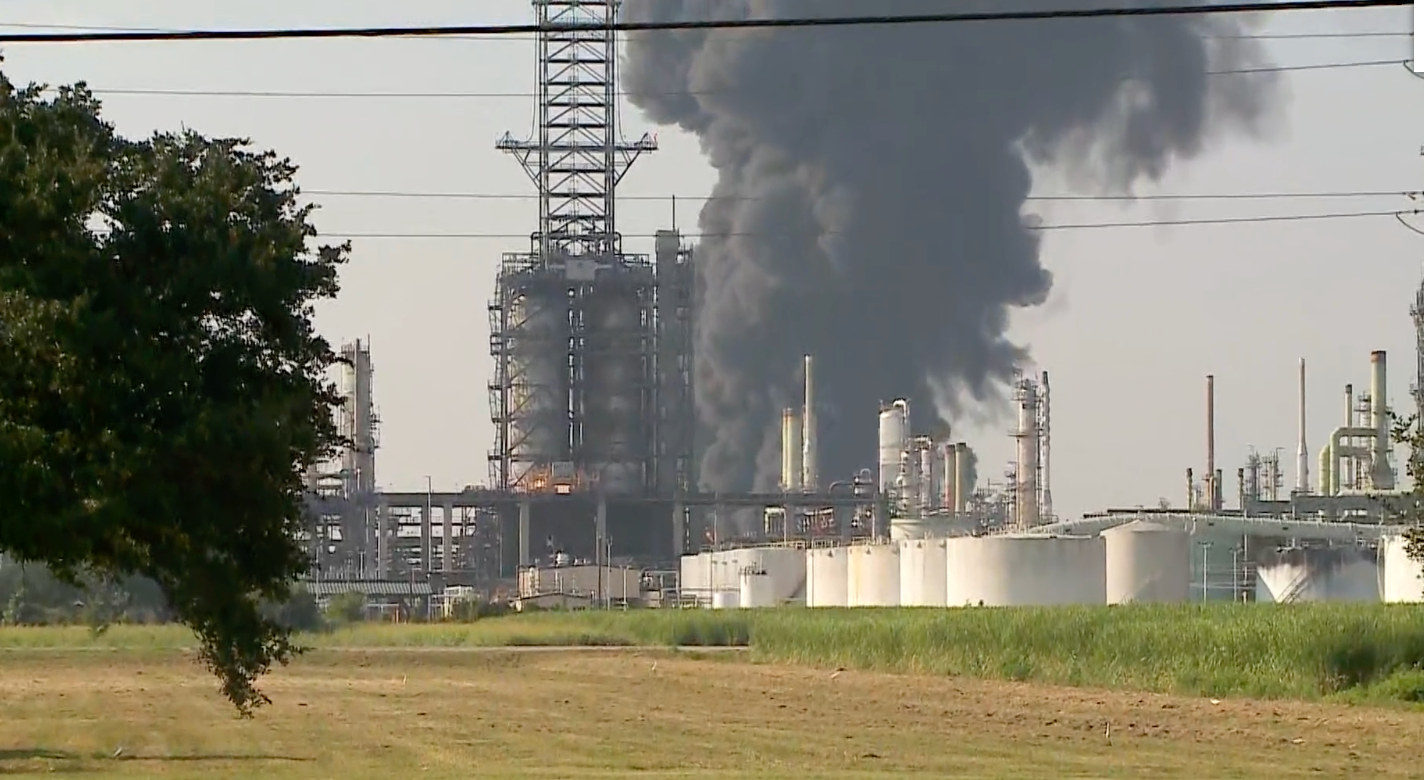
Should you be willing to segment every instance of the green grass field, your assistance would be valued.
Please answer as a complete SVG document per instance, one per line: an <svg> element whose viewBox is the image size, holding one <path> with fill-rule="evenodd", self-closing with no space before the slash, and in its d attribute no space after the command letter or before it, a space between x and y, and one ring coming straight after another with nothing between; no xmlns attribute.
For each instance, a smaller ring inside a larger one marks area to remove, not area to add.
<svg viewBox="0 0 1424 780"><path fill-rule="evenodd" d="M682 611L652 610L621 613L547 613L484 619L470 624L362 625L303 637L303 643L317 648L423 648L545 646L747 646L756 661L893 672L930 674L1196 695L1312 699L1331 697L1357 701L1424 701L1424 607L1407 605L1319 605L1313 604L1025 609L915 609ZM96 638L87 628L0 629L0 648L82 648L175 649L193 645L193 637L181 627L115 627Z"/></svg>

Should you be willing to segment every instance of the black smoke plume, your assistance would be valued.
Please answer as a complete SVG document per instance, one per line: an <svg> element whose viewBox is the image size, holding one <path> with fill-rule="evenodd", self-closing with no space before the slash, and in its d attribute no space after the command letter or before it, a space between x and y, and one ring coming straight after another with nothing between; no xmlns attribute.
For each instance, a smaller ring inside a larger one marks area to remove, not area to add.
<svg viewBox="0 0 1424 780"><path fill-rule="evenodd" d="M1028 228L1022 211L1033 180L1028 162L1056 164L1087 186L1120 190L1160 177L1172 162L1199 154L1215 129L1254 129L1267 112L1274 84L1269 75L1210 75L1209 71L1256 65L1263 59L1238 17L1193 16L865 27L716 31L653 31L631 34L623 71L625 89L653 121L695 132L720 179L700 216L699 277L703 295L696 340L696 392L703 437L701 481L708 489L772 489L777 481L779 409L797 403L796 367L802 353L816 355L823 480L841 479L874 462L876 405L896 397L911 397L921 418L934 406L943 419L995 402L1028 352L1006 336L1012 310L1044 303L1053 280L1039 261L1039 234ZM884 0L625 0L623 17L630 22L1085 7L1084 0Z"/></svg>

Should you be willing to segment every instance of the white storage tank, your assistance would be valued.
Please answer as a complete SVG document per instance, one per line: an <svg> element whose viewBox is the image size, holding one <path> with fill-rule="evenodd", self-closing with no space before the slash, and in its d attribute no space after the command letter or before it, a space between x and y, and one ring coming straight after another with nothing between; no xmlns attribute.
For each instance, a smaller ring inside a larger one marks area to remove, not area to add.
<svg viewBox="0 0 1424 780"><path fill-rule="evenodd" d="M1106 598L1108 604L1145 603L1181 603L1190 600L1192 583L1191 560L1192 547L1190 535L1183 529L1140 521L1104 530Z"/></svg>
<svg viewBox="0 0 1424 780"><path fill-rule="evenodd" d="M712 590L740 590L742 573L749 571L766 574L769 579L768 587L772 590L778 603L804 600L806 583L806 557L803 551L797 548L768 546L721 550L711 553Z"/></svg>
<svg viewBox="0 0 1424 780"><path fill-rule="evenodd" d="M705 605L710 599L713 588L713 567L711 553L704 552L699 554L682 556L680 564L679 589L684 598L695 598Z"/></svg>
<svg viewBox="0 0 1424 780"><path fill-rule="evenodd" d="M717 590L712 593L711 602L712 609L736 609L740 607L740 590Z"/></svg>
<svg viewBox="0 0 1424 780"><path fill-rule="evenodd" d="M1380 575L1375 552L1351 546L1343 547L1288 548L1263 552L1257 556L1256 600L1260 602L1283 603L1326 601L1343 602L1374 602L1380 600Z"/></svg>
<svg viewBox="0 0 1424 780"><path fill-rule="evenodd" d="M898 606L900 597L900 579L899 546L893 543L856 545L846 548L848 555L848 607L875 607Z"/></svg>
<svg viewBox="0 0 1424 780"><path fill-rule="evenodd" d="M770 575L748 570L741 573L739 593L739 606L743 608L765 608L778 606L781 602L776 591L776 584Z"/></svg>
<svg viewBox="0 0 1424 780"><path fill-rule="evenodd" d="M1424 600L1424 568L1420 562L1410 559L1406 550L1406 538L1397 535L1381 538L1378 553L1378 558L1380 569L1380 588L1383 601L1393 603L1418 603Z"/></svg>
<svg viewBox="0 0 1424 780"><path fill-rule="evenodd" d="M806 551L807 578L806 587L806 603L808 607L848 607L848 547L813 549Z"/></svg>
<svg viewBox="0 0 1424 780"><path fill-rule="evenodd" d="M947 569L947 558L946 539L920 539L900 542L899 560L900 568L900 606L935 606L942 607L946 605Z"/></svg>
<svg viewBox="0 0 1424 780"><path fill-rule="evenodd" d="M947 539L947 575L946 602L948 606L1040 606L1077 604L1092 605L1106 603L1106 566L1105 541L1100 537L1019 535Z"/></svg>

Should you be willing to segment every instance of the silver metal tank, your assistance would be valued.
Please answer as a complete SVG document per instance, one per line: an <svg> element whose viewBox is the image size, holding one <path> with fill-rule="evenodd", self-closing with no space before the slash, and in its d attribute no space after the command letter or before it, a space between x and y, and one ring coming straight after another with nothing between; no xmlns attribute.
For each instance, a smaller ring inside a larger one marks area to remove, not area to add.
<svg viewBox="0 0 1424 780"><path fill-rule="evenodd" d="M1142 603L1179 603L1189 601L1191 594L1191 538L1183 529L1137 521L1103 531L1106 561L1106 599L1108 604Z"/></svg>
<svg viewBox="0 0 1424 780"><path fill-rule="evenodd" d="M946 605L947 571L947 557L946 540L942 538L908 540L900 542L900 605L905 606L931 606L942 607Z"/></svg>
<svg viewBox="0 0 1424 780"><path fill-rule="evenodd" d="M768 608L778 606L781 602L775 583L768 574L751 571L743 571L740 576L739 599L739 606L743 608Z"/></svg>
<svg viewBox="0 0 1424 780"><path fill-rule="evenodd" d="M878 441L879 489L883 492L888 492L894 488L895 481L900 472L902 453L906 452L910 443L908 402L903 399L899 399L881 409L879 414Z"/></svg>
<svg viewBox="0 0 1424 780"><path fill-rule="evenodd" d="M1080 604L1106 604L1106 566L1105 543L1101 536L1040 536L1023 534L947 539L947 572L946 605L951 606L1038 606Z"/></svg>
<svg viewBox="0 0 1424 780"><path fill-rule="evenodd" d="M807 578L806 583L806 603L808 607L848 607L848 548L843 547L810 549L806 551Z"/></svg>

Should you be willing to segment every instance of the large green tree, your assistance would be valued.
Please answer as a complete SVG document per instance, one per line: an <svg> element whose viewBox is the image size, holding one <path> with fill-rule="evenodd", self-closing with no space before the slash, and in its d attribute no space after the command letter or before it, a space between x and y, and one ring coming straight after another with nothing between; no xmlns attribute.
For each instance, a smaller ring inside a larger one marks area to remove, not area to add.
<svg viewBox="0 0 1424 780"><path fill-rule="evenodd" d="M53 89L15 86L0 74L0 494L7 504L0 525L0 550L20 560L42 562L63 579L140 574L158 582L176 615L200 638L202 661L220 677L222 692L245 714L266 701L254 681L298 651L287 629L264 615L260 603L285 601L307 562L298 538L303 510L302 479L307 467L328 454L336 439L330 412L336 398L325 371L336 359L311 322L315 300L334 297L348 246L315 246L309 206L300 205L291 162L236 139L210 139L188 131L137 141L122 138L101 116L99 103L83 85Z"/></svg>

